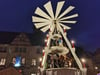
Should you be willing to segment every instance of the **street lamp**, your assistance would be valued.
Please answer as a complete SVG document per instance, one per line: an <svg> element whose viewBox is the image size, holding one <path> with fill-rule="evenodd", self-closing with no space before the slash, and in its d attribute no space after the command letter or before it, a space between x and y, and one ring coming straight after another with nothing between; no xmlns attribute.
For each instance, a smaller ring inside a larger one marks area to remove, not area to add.
<svg viewBox="0 0 100 75"><path fill-rule="evenodd" d="M82 64L84 69L86 66L85 67L86 59L82 58L81 57Z"/></svg>

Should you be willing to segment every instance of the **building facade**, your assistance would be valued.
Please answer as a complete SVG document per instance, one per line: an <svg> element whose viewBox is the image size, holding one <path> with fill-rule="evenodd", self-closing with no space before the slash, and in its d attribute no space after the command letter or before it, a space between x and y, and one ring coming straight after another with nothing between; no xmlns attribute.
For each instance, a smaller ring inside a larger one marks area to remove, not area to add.
<svg viewBox="0 0 100 75"><path fill-rule="evenodd" d="M96 64L95 69L97 69L100 73L100 48L98 48L95 52L93 58L94 63Z"/></svg>
<svg viewBox="0 0 100 75"><path fill-rule="evenodd" d="M22 75L30 75L35 74L38 70L38 68L40 64L39 58L40 60L42 52L42 47L40 46L34 46L31 41L33 39L29 38L31 37L29 36L34 37L34 35L30 35L26 33L19 33L5 32L1 32L0 35L0 70L5 69L7 67L13 67L17 69L18 71L22 73ZM35 39L34 42L36 41Z"/></svg>

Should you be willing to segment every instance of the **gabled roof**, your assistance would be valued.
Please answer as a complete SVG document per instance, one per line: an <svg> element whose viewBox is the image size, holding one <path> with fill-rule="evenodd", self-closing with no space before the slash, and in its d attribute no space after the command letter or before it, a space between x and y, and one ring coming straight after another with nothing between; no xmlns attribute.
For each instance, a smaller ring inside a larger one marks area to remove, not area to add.
<svg viewBox="0 0 100 75"><path fill-rule="evenodd" d="M0 44L10 44L15 37L21 33L9 32L0 32Z"/></svg>
<svg viewBox="0 0 100 75"><path fill-rule="evenodd" d="M38 31L33 32L35 33L27 34L29 38L32 45L44 45L45 36L42 32L37 30Z"/></svg>
<svg viewBox="0 0 100 75"><path fill-rule="evenodd" d="M22 33L23 33L27 36L30 41L31 44L34 45L43 45L44 43L44 37L43 33L39 31L35 31L34 33L30 33L20 32L0 32L0 44L11 44L11 43L16 37Z"/></svg>

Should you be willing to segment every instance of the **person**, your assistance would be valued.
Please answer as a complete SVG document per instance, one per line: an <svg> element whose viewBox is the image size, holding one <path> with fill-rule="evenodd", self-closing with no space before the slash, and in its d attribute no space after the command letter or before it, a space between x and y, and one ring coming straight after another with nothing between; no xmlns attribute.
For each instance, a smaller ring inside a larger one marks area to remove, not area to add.
<svg viewBox="0 0 100 75"><path fill-rule="evenodd" d="M50 64L50 68L54 68L54 57L52 53L50 57L51 63Z"/></svg>
<svg viewBox="0 0 100 75"><path fill-rule="evenodd" d="M47 56L47 68L50 68L51 60L51 55L49 53Z"/></svg>
<svg viewBox="0 0 100 75"><path fill-rule="evenodd" d="M64 55L64 60L65 64L64 62L64 67L68 67L68 59L66 55Z"/></svg>
<svg viewBox="0 0 100 75"><path fill-rule="evenodd" d="M59 46L63 46L63 42L61 38L58 39L59 45Z"/></svg>
<svg viewBox="0 0 100 75"><path fill-rule="evenodd" d="M59 68L59 63L58 65L59 59L59 54L55 53L54 64L54 68Z"/></svg>
<svg viewBox="0 0 100 75"><path fill-rule="evenodd" d="M60 55L59 60L58 64L59 62L59 67L64 67L64 62L65 64L63 55Z"/></svg>

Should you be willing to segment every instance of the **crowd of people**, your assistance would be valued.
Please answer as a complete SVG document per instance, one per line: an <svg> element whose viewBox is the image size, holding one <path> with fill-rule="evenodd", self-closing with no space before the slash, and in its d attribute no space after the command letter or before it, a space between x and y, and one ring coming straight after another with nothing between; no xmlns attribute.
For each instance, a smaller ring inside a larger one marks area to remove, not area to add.
<svg viewBox="0 0 100 75"><path fill-rule="evenodd" d="M73 63L72 59L69 58L65 55L61 55L54 53L55 54L51 53L49 55L48 53L47 60L47 68L56 68L67 67L71 67L72 65L72 61Z"/></svg>

